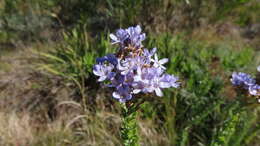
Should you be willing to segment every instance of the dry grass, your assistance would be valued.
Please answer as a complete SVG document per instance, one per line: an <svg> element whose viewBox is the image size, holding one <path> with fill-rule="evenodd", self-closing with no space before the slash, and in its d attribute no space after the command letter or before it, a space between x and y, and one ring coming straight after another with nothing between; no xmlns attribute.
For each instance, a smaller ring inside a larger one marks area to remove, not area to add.
<svg viewBox="0 0 260 146"><path fill-rule="evenodd" d="M8 114L0 112L0 133L1 145L26 145L32 142L34 138L33 133L33 128L31 127L30 120L30 116L27 114L22 115L20 116L14 113L10 113Z"/></svg>
<svg viewBox="0 0 260 146"><path fill-rule="evenodd" d="M120 119L119 115L108 112L98 112L94 114L91 112L85 112L80 108L75 108L71 105L65 104L59 105L64 101L73 99L73 88L60 83L59 78L42 73L38 70L36 65L39 60L35 49L31 48L25 48L27 49L16 50L0 57L0 61L9 66L10 70L1 69L0 78L0 99L0 145L12 145L16 146L35 145L45 146L68 145L120 145L119 134ZM38 45L34 47L45 49L44 46Z"/></svg>
<svg viewBox="0 0 260 146"><path fill-rule="evenodd" d="M241 28L233 24L227 23L220 23L222 24L209 25L205 25L198 28L194 30L191 36L193 38L202 42L207 45L222 45L228 44L235 48L239 48L240 49L244 47L245 42L241 35L240 36L241 30Z"/></svg>

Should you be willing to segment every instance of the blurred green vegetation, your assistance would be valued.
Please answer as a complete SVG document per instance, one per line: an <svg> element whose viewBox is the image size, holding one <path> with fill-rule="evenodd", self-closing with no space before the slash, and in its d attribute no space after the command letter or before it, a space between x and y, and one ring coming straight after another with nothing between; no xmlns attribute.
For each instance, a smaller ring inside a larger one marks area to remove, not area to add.
<svg viewBox="0 0 260 146"><path fill-rule="evenodd" d="M138 116L140 121L139 125L150 123L150 128L154 130L156 137L163 137L162 139L149 137L143 131L140 138L142 145L177 145L181 146L190 145L220 146L227 145L256 145L260 139L259 114L259 105L254 105L255 99L245 100L245 97L239 97L231 86L229 79L232 71L241 71L254 74L257 65L259 65L259 49L248 43L243 43L243 38L236 38L229 35L219 40L215 40L207 35L211 35L208 26L226 22L242 29L254 24L258 24L260 19L260 2L256 0L162 0L77 0L2 0L0 4L0 43L15 43L19 41L27 43L41 42L46 45L50 41L55 42L55 46L47 51L40 52L43 63L39 66L44 70L61 77L65 83L74 83L73 87L84 112L80 113L89 117L79 120L81 125L69 131L55 131L52 136L46 134L40 135L36 140L35 145L81 145L91 139L89 145L119 145L119 126L112 126L112 131L109 126L119 124L114 121L104 122L103 117L99 115L104 110L109 113L119 115L119 107L116 101L112 99L110 90L102 88L97 82L91 70L96 58L115 51L114 47L109 42L109 33L114 32L117 28L140 24L149 38L143 44L150 49L157 46L159 55L170 59L167 65L167 72L179 76L182 84L180 89L166 89L164 98L150 97L150 101L143 104ZM204 27L202 34L207 38L201 41L193 32Z"/></svg>
<svg viewBox="0 0 260 146"><path fill-rule="evenodd" d="M93 1L87 0L48 0L44 1L40 0L2 0L0 8L0 41L16 40L18 39L31 41L48 39L49 35L43 33L53 32L53 29L58 30L62 28L69 29L76 27L80 24L82 25L86 25L90 33L94 35L99 32L113 30L120 27L126 27L131 25L140 24L147 30L154 32L161 31L170 32L181 31L180 30L188 31L203 24L203 23L214 24L220 20L225 21L229 20L242 26L245 26L249 24L257 23L260 15L258 10L260 6L259 2L256 0L232 0L228 1L220 0L163 0L151 0L147 1L143 0L125 0L121 1L111 0L97 0Z"/></svg>

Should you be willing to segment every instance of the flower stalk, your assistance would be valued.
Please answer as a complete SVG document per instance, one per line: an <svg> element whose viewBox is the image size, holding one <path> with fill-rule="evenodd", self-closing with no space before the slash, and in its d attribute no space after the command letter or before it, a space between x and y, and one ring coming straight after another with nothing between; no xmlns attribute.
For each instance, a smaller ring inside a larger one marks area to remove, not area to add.
<svg viewBox="0 0 260 146"><path fill-rule="evenodd" d="M137 112L135 109L133 112L132 108L134 107L130 106L129 106L125 103L121 103L122 113L122 118L121 133L121 137L123 141L124 146L139 146L138 129L136 117L137 116Z"/></svg>

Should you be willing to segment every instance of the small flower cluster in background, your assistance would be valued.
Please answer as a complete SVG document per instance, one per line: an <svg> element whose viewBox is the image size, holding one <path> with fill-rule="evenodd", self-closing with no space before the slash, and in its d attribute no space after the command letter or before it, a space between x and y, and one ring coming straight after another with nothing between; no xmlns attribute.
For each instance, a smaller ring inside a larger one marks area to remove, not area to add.
<svg viewBox="0 0 260 146"><path fill-rule="evenodd" d="M234 86L240 87L246 90L247 90L250 95L255 96L257 97L259 102L260 102L260 86L258 82L257 84L257 80L250 75L245 73L239 72L240 73L234 72L232 75L231 81ZM258 66L257 70L260 74L260 66Z"/></svg>
<svg viewBox="0 0 260 146"><path fill-rule="evenodd" d="M135 94L142 93L151 93L155 92L157 96L163 96L161 89L173 87L175 88L179 87L178 78L170 74L164 73L166 69L163 65L168 62L168 58L159 59L156 53L157 49L155 47L150 51L142 46L142 41L146 38L145 34L141 32L141 28L138 24L136 27L130 27L126 29L121 29L117 30L115 34L109 34L113 44L117 44L119 46L117 52L114 54L109 54L103 57L97 59L97 64L94 65L93 73L100 78L97 80L100 82L104 82L106 86L114 88L113 97L117 99L121 102L125 102L131 100Z"/></svg>

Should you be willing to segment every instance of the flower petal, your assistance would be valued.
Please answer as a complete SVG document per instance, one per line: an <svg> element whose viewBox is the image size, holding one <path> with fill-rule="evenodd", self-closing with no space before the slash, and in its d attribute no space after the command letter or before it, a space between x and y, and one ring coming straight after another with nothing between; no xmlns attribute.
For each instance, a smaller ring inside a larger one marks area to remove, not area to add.
<svg viewBox="0 0 260 146"><path fill-rule="evenodd" d="M161 65L167 63L168 61L168 59L166 58L162 59L158 62L161 64Z"/></svg>
<svg viewBox="0 0 260 146"><path fill-rule="evenodd" d="M118 41L118 38L113 34L111 34L109 35L112 40L116 42Z"/></svg>
<svg viewBox="0 0 260 146"><path fill-rule="evenodd" d="M155 92L157 96L162 97L163 95L163 94L160 88L156 88L155 91Z"/></svg>
<svg viewBox="0 0 260 146"><path fill-rule="evenodd" d="M117 93L119 92L113 92L112 95L115 99L120 99L121 98L120 94Z"/></svg>
<svg viewBox="0 0 260 146"><path fill-rule="evenodd" d="M100 79L99 77L98 82L102 82L102 81L106 80L107 77L105 76L100 76Z"/></svg>
<svg viewBox="0 0 260 146"><path fill-rule="evenodd" d="M171 84L167 82L160 82L159 84L160 88L170 88L171 86Z"/></svg>
<svg viewBox="0 0 260 146"><path fill-rule="evenodd" d="M155 62L158 62L158 58L157 53L155 53L154 58Z"/></svg>
<svg viewBox="0 0 260 146"><path fill-rule="evenodd" d="M141 89L134 89L133 92L133 94L137 94L141 92Z"/></svg>

